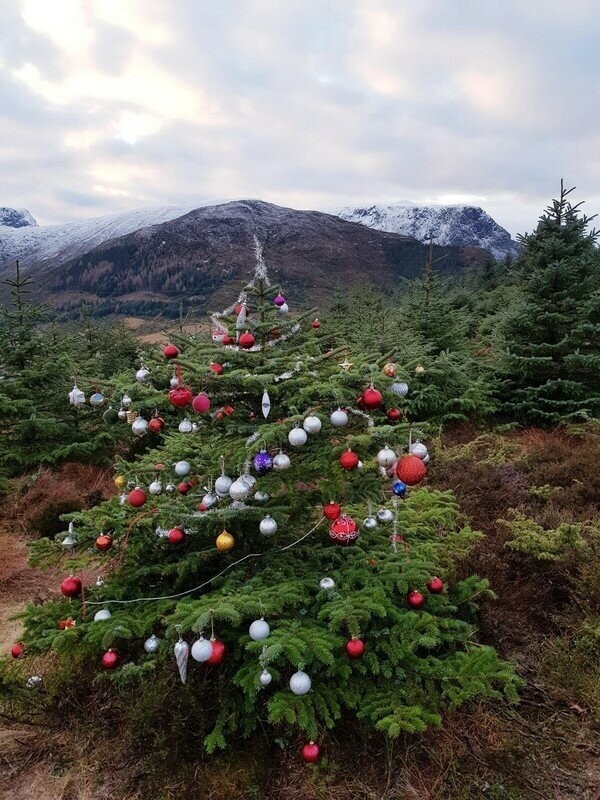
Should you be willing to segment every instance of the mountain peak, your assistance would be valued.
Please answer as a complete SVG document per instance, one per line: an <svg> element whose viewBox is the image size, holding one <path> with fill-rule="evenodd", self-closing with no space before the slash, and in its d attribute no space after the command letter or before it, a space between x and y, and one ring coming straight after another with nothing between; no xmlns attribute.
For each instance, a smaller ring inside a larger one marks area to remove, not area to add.
<svg viewBox="0 0 600 800"><path fill-rule="evenodd" d="M0 226L3 226L12 228L37 227L38 223L28 210L24 209L19 209L8 207L0 207Z"/></svg>

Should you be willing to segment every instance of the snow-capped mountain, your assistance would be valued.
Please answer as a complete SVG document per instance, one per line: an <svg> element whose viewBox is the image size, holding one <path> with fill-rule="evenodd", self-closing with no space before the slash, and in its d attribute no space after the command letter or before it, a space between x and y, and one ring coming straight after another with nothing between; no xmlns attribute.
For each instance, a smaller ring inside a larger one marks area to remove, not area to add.
<svg viewBox="0 0 600 800"><path fill-rule="evenodd" d="M488 250L495 258L500 259L508 254L515 255L519 252L519 246L511 237L509 233L497 223L481 208L467 205L418 205L406 203L394 203L390 204L379 204L361 207L345 207L333 212L345 220L359 223L375 229L414 237L423 242L428 241L432 232L435 243L441 245L480 247Z"/></svg>
<svg viewBox="0 0 600 800"><path fill-rule="evenodd" d="M138 209L130 212L103 216L70 223L44 226L38 225L33 216L26 210L0 207L0 273L11 270L17 258L25 270L45 264L61 263L85 253L107 240L122 236L146 227L167 222L190 212L196 206L166 206L168 207Z"/></svg>

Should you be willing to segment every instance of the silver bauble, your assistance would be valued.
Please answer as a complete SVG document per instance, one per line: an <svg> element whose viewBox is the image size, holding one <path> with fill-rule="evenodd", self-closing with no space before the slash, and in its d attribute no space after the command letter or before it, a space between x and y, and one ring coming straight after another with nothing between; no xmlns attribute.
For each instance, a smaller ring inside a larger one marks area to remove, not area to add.
<svg viewBox="0 0 600 800"><path fill-rule="evenodd" d="M186 461L182 460L177 462L174 466L174 470L177 475L181 477L187 476L191 470L191 465Z"/></svg>
<svg viewBox="0 0 600 800"><path fill-rule="evenodd" d="M140 383L145 383L147 380L150 374L149 370L145 366L141 366L137 371L135 375L136 380Z"/></svg>
<svg viewBox="0 0 600 800"><path fill-rule="evenodd" d="M90 404L94 407L98 407L102 405L105 399L104 394L103 396L100 392L96 392L91 395L89 400Z"/></svg>
<svg viewBox="0 0 600 800"><path fill-rule="evenodd" d="M213 492L209 492L204 495L201 502L206 507L204 508L208 509L214 506L218 501L217 495Z"/></svg>
<svg viewBox="0 0 600 800"><path fill-rule="evenodd" d="M291 466L291 461L288 455L282 452L280 452L274 456L273 461L273 469L280 471L289 469Z"/></svg>
<svg viewBox="0 0 600 800"><path fill-rule="evenodd" d="M425 456L424 456L422 460L425 465L429 464L430 460L430 455L428 454Z"/></svg>
<svg viewBox="0 0 600 800"><path fill-rule="evenodd" d="M391 523L394 518L393 512L389 509L385 508L381 508L377 513L377 520L383 523Z"/></svg>
<svg viewBox="0 0 600 800"><path fill-rule="evenodd" d="M100 609L95 613L94 617L94 621L97 622L101 621L105 621L111 618L111 613L109 609Z"/></svg>
<svg viewBox="0 0 600 800"><path fill-rule="evenodd" d="M321 579L319 583L319 587L323 590L329 590L335 588L335 581L330 577L325 576Z"/></svg>
<svg viewBox="0 0 600 800"><path fill-rule="evenodd" d="M406 397L408 393L409 389L408 385L404 382L396 382L390 387L392 392L398 396L402 397Z"/></svg>
<svg viewBox="0 0 600 800"><path fill-rule="evenodd" d="M218 496L223 497L229 494L229 491L233 482L231 478L225 475L221 475L216 479L215 484L215 490Z"/></svg>
<svg viewBox="0 0 600 800"><path fill-rule="evenodd" d="M120 409L118 412L118 416L120 420L125 420L127 416L127 411L124 409Z"/></svg>
<svg viewBox="0 0 600 800"><path fill-rule="evenodd" d="M314 434L318 433L321 429L322 423L319 417L315 415L308 415L303 422L303 429L309 434Z"/></svg>
<svg viewBox="0 0 600 800"><path fill-rule="evenodd" d="M362 527L366 530L373 530L378 527L377 518L370 516L363 520Z"/></svg>
<svg viewBox="0 0 600 800"><path fill-rule="evenodd" d="M148 490L151 495L158 495L162 493L163 486L160 480L154 480L149 484Z"/></svg>
<svg viewBox="0 0 600 800"><path fill-rule="evenodd" d="M302 428L296 427L289 432L288 437L288 441L292 446L297 447L304 445L308 439L306 431Z"/></svg>
<svg viewBox="0 0 600 800"><path fill-rule="evenodd" d="M311 679L306 673L301 670L299 670L291 676L289 683L291 691L296 695L304 695L308 693L311 687Z"/></svg>
<svg viewBox="0 0 600 800"><path fill-rule="evenodd" d="M170 379L169 384L170 388L175 388L179 387L180 383L180 379L176 376L174 376Z"/></svg>
<svg viewBox="0 0 600 800"><path fill-rule="evenodd" d="M331 414L330 419L331 424L337 427L343 427L347 425L349 420L348 415L345 411L339 408Z"/></svg>
<svg viewBox="0 0 600 800"><path fill-rule="evenodd" d="M416 456L422 460L428 455L428 450L426 446L421 441L416 441L410 446L409 450L410 454Z"/></svg>
<svg viewBox="0 0 600 800"><path fill-rule="evenodd" d="M132 432L137 436L143 436L147 432L148 428L148 422L139 415L134 421L131 426Z"/></svg>
<svg viewBox="0 0 600 800"><path fill-rule="evenodd" d="M392 449L386 445L377 453L377 461L380 466L387 468L391 467L395 463L397 459L396 455Z"/></svg>
<svg viewBox="0 0 600 800"><path fill-rule="evenodd" d="M74 384L73 388L68 395L70 404L76 407L80 407L85 401L85 394Z"/></svg>
<svg viewBox="0 0 600 800"><path fill-rule="evenodd" d="M287 303L283 303L282 305L277 307L278 312L283 315L285 315L289 313L289 307Z"/></svg>
<svg viewBox="0 0 600 800"><path fill-rule="evenodd" d="M278 528L277 522L269 515L268 515L262 519L259 526L260 533L264 535L274 535Z"/></svg>
<svg viewBox="0 0 600 800"><path fill-rule="evenodd" d="M77 541L75 537L68 533L61 542L61 546L66 550L71 550L77 545Z"/></svg>
<svg viewBox="0 0 600 800"><path fill-rule="evenodd" d="M33 675L27 678L26 687L31 689L38 688L42 687L43 680L41 676Z"/></svg>
<svg viewBox="0 0 600 800"><path fill-rule="evenodd" d="M188 662L190 649L188 644L180 637L174 648L174 653L181 680L182 683L186 683L187 675L187 664Z"/></svg>
<svg viewBox="0 0 600 800"><path fill-rule="evenodd" d="M144 643L144 648L146 653L151 654L158 652L160 642L159 638L152 634Z"/></svg>
<svg viewBox="0 0 600 800"><path fill-rule="evenodd" d="M257 491L254 495L254 499L256 502L263 503L268 501L269 499L269 494L265 492L261 491Z"/></svg>
<svg viewBox="0 0 600 800"><path fill-rule="evenodd" d="M180 423L178 427L179 432L186 434L191 433L193 429L193 423L186 416Z"/></svg>
<svg viewBox="0 0 600 800"><path fill-rule="evenodd" d="M265 687L269 685L272 681L272 675L265 668L260 675L259 679L261 686Z"/></svg>
<svg viewBox="0 0 600 800"><path fill-rule="evenodd" d="M176 491L176 487L174 484L170 483L166 485L165 490L166 492L170 494L175 492Z"/></svg>
<svg viewBox="0 0 600 800"><path fill-rule="evenodd" d="M250 492L251 487L249 486L248 482L243 479L243 477L238 477L231 485L229 492L231 498L238 501L246 499Z"/></svg>
<svg viewBox="0 0 600 800"><path fill-rule="evenodd" d="M212 643L201 635L197 641L192 644L191 653L193 659L199 662L205 662L212 656Z"/></svg>
<svg viewBox="0 0 600 800"><path fill-rule="evenodd" d="M124 409L128 409L131 406L132 400L127 394L123 395L123 396L121 400L121 404Z"/></svg>
<svg viewBox="0 0 600 800"><path fill-rule="evenodd" d="M249 637L255 641L260 641L266 639L270 633L270 628L267 622L263 618L253 621L249 627Z"/></svg>
<svg viewBox="0 0 600 800"><path fill-rule="evenodd" d="M254 488L257 482L257 480L253 475L249 474L242 474L241 479L247 484L250 489Z"/></svg>

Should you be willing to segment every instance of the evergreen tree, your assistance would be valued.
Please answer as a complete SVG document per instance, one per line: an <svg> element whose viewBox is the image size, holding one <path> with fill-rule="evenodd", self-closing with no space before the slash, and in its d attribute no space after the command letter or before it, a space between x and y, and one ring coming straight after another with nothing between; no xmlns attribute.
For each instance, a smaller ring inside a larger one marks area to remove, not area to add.
<svg viewBox="0 0 600 800"><path fill-rule="evenodd" d="M225 746L231 738L266 726L279 736L295 730L314 740L352 713L370 727L392 736L441 723L441 709L478 697L514 697L514 677L492 649L476 643L475 599L487 592L487 582L476 578L454 579L453 562L479 536L461 523L451 493L394 484L388 475L409 439L409 427L389 420L384 407L403 403L395 369L381 356L356 356L325 323L313 327L311 311L290 318L278 287L270 284L259 247L255 277L224 315L213 315L214 339L179 337L175 375L158 354L149 355L143 373L126 390L142 417L157 408L155 428L165 425L162 443L134 462L120 462L118 484L128 486L124 495L70 517L78 546L66 557L57 542L37 541L32 552L37 563L57 561L65 573L104 574L101 585L86 584L83 598L75 581L73 600L58 599L27 609L25 644L29 652L55 650L78 684L78 698L104 664L105 687L118 717L130 721L146 739L168 735L172 750L194 750L200 737L209 751ZM426 470L418 455L408 462L418 481ZM195 640L191 654L204 664L184 663L187 643ZM165 405L171 378L170 402L182 407L174 418ZM201 390L190 407L189 383ZM75 627L59 624L68 616L75 617ZM447 587L433 577L438 573L447 576ZM119 557L106 563L111 546Z"/></svg>
<svg viewBox="0 0 600 800"><path fill-rule="evenodd" d="M580 210L580 204L572 205L569 199L572 189L565 190L562 181L560 195L542 215L534 232L522 238L523 250L519 264L521 275L521 298L504 322L503 329L506 351L501 361L501 369L506 379L504 409L519 420L554 424L562 420L597 416L600 411L600 322L598 313L600 289L600 264L595 231L589 229L589 220Z"/></svg>

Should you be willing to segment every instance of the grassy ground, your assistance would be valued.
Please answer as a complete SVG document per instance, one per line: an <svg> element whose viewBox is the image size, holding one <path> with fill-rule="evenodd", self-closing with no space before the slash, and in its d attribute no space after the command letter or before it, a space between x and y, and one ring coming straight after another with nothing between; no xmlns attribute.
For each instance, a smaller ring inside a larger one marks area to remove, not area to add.
<svg viewBox="0 0 600 800"><path fill-rule="evenodd" d="M300 800L532 800L598 800L600 796L600 547L593 521L599 519L600 487L600 433L592 428L545 432L532 429L500 436L466 427L446 433L436 442L428 483L433 487L453 489L469 522L486 534L459 569L466 574L474 571L489 578L498 598L483 609L480 620L484 638L514 663L524 683L519 706L480 705L446 715L444 728L390 742L364 738L361 727L347 726L326 743L326 756L317 769L299 763L296 746L281 749L266 736L241 743L225 756L183 763L168 747L140 758L119 736L117 719L111 727L98 695L96 720L77 713L76 698L70 698L68 719L37 706L44 698L31 696L27 721L11 718L10 707L0 719L0 772L9 778L0 785L0 797L53 800L102 800L182 798ZM56 576L40 575L26 566L26 540L40 530L52 533L60 508L93 503L110 488L109 475L66 466L58 473L44 473L31 487L24 484L5 506L0 544L3 555L0 571L0 649L6 651L18 636L18 622L6 619L21 609L25 600L55 590ZM542 543L520 535L511 508L551 533L567 522L579 532L578 546L561 538L550 559L541 556L552 537L544 534Z"/></svg>

